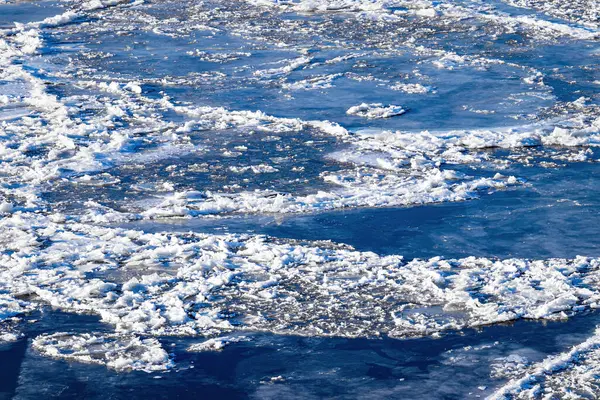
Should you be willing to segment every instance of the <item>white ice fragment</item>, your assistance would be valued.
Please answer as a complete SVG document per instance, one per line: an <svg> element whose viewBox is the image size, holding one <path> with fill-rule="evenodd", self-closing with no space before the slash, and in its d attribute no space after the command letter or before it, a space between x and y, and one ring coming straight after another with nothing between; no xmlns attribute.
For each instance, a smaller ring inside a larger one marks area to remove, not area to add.
<svg viewBox="0 0 600 400"><path fill-rule="evenodd" d="M415 14L419 16L432 18L436 16L437 14L436 9L432 7L430 8L421 8L416 10Z"/></svg>
<svg viewBox="0 0 600 400"><path fill-rule="evenodd" d="M246 341L250 341L250 338L243 336L232 336L230 337L224 337L212 338L200 343L194 344L188 347L187 351L192 352L220 351L229 344L234 343Z"/></svg>
<svg viewBox="0 0 600 400"><path fill-rule="evenodd" d="M47 356L81 362L105 365L118 371L138 370L148 372L161 371L169 369L174 365L168 354L161 346L159 341L153 338L149 339L143 339L133 336L82 334L78 335L65 333L57 333L48 335L40 335L34 339L32 345L34 349Z"/></svg>
<svg viewBox="0 0 600 400"><path fill-rule="evenodd" d="M266 78L271 78L280 77L289 74L294 71L308 64L312 61L311 57L302 56L297 58L289 60L285 60L281 63L286 63L286 65L280 67L263 70L259 70L254 72L255 76Z"/></svg>
<svg viewBox="0 0 600 400"><path fill-rule="evenodd" d="M18 340L23 336L19 334L12 332L6 332L0 331L0 344L4 342L14 342Z"/></svg>
<svg viewBox="0 0 600 400"><path fill-rule="evenodd" d="M435 89L429 86L425 86L419 83L398 83L390 87L390 89L410 94L419 94L434 93Z"/></svg>
<svg viewBox="0 0 600 400"><path fill-rule="evenodd" d="M0 212L3 213L12 213L14 208L12 204L8 202L4 202L0 203Z"/></svg>
<svg viewBox="0 0 600 400"><path fill-rule="evenodd" d="M386 106L380 103L373 103L369 104L364 103L352 107L347 110L347 114L354 115L366 118L373 119L388 118L404 114L406 111L403 107L394 105L390 105Z"/></svg>
<svg viewBox="0 0 600 400"><path fill-rule="evenodd" d="M140 94L142 93L142 89L138 82L128 82L124 87L124 89L128 90L136 94Z"/></svg>

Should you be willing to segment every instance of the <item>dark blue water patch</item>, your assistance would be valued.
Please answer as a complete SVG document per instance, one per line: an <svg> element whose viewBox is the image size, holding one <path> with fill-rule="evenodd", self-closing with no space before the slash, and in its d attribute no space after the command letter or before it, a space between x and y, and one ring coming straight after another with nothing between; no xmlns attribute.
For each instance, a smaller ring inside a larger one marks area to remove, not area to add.
<svg viewBox="0 0 600 400"><path fill-rule="evenodd" d="M0 344L0 356L2 359L2 363L0 363L0 389L0 400L10 399L14 394L17 385L21 364L27 349L27 340L20 340L15 343L5 344Z"/></svg>
<svg viewBox="0 0 600 400"><path fill-rule="evenodd" d="M600 198L597 194L600 187L600 177L595 163L576 163L560 168L519 167L507 172L526 179L529 185L497 192L472 201L402 208L360 209L301 215L252 216L228 218L139 222L126 225L152 232L167 230L193 231L215 233L249 233L304 240L329 240L349 244L362 251L373 251L380 254L399 254L409 259L442 256L450 258L474 256L508 258L514 257L535 259L555 257L600 256Z"/></svg>
<svg viewBox="0 0 600 400"><path fill-rule="evenodd" d="M506 380L490 377L491 365L503 356L518 355L532 363L539 362L547 356L563 352L590 337L600 320L599 313L590 313L573 318L566 322L542 322L522 321L447 334L438 339L429 338L411 339L354 339L287 336L264 333L241 333L251 340L228 345L222 351L193 353L186 351L190 345L205 340L201 338L162 338L163 347L173 355L176 365L173 370L161 373L130 372L118 373L104 367L43 357L29 347L30 341L39 333L58 331L83 332L100 332L108 330L97 318L47 311L23 325L25 339L0 347L0 355L3 361L0 371L0 398L30 399L47 398L128 399L157 398L193 399L299 398L303 399L322 398L407 398L460 399L475 395L489 395Z"/></svg>

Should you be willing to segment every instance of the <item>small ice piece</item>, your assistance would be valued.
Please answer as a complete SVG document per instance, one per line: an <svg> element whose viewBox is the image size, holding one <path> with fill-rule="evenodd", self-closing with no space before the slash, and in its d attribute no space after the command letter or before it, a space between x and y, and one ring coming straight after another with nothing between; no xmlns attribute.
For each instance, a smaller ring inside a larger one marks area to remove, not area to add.
<svg viewBox="0 0 600 400"><path fill-rule="evenodd" d="M6 332L0 331L0 343L7 342L14 342L18 340L22 337L22 334L20 334L13 332Z"/></svg>
<svg viewBox="0 0 600 400"><path fill-rule="evenodd" d="M390 89L403 92L409 94L419 94L434 93L435 89L429 86L426 86L419 83L404 83L400 82L390 87Z"/></svg>
<svg viewBox="0 0 600 400"><path fill-rule="evenodd" d="M283 376L279 375L280 376L275 376L268 378L266 378L260 381L261 384L270 384L281 383L285 382L285 378Z"/></svg>
<svg viewBox="0 0 600 400"><path fill-rule="evenodd" d="M437 15L437 11L432 7L428 7L430 8L421 8L416 10L415 13L417 15L423 17L427 17L432 18L436 16Z"/></svg>
<svg viewBox="0 0 600 400"><path fill-rule="evenodd" d="M124 87L124 89L131 91L131 92L136 94L140 94L142 93L142 89L140 85L136 82L128 82Z"/></svg>
<svg viewBox="0 0 600 400"><path fill-rule="evenodd" d="M312 61L311 57L302 56L297 58L288 60L284 60L285 65L281 67L273 68L265 70L259 70L254 72L255 76L266 78L274 78L283 76L289 74L294 71L302 67L308 65Z"/></svg>
<svg viewBox="0 0 600 400"><path fill-rule="evenodd" d="M14 208L12 204L12 203L7 202L4 202L0 203L0 213L12 213Z"/></svg>
<svg viewBox="0 0 600 400"><path fill-rule="evenodd" d="M385 106L381 103L373 103L369 104L363 103L352 107L347 110L347 115L354 115L365 118L372 119L377 119L388 118L401 115L405 113L406 111L402 106L392 105Z"/></svg>
<svg viewBox="0 0 600 400"><path fill-rule="evenodd" d="M224 337L212 338L200 343L194 344L188 347L188 352L197 352L216 351L220 351L229 344L234 343L245 341L249 341L250 338L243 336L238 336L234 337Z"/></svg>

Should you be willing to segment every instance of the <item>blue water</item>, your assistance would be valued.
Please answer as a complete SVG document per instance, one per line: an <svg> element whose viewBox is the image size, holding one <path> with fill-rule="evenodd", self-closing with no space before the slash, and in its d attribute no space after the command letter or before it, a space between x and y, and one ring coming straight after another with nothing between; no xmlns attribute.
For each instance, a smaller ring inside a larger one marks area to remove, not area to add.
<svg viewBox="0 0 600 400"><path fill-rule="evenodd" d="M448 258L475 256L485 257L542 259L547 258L572 258L578 255L600 256L600 216L596 211L600 205L597 194L600 177L594 172L598 165L587 163L573 163L564 168L554 169L527 167L512 171L518 176L526 178L531 187L521 187L496 193L475 201L403 208L365 209L292 216L252 216L202 220L174 220L166 222L136 222L123 225L153 232L176 230L221 233L254 233L305 240L330 240L351 245L360 251L371 251L381 254L403 254L407 259L436 257L442 254Z"/></svg>
<svg viewBox="0 0 600 400"><path fill-rule="evenodd" d="M490 379L490 363L498 358L517 353L533 362L542 360L545 355L564 351L584 340L600 321L598 313L575 317L567 323L559 322L544 323L521 321L508 325L493 326L447 335L440 339L427 338L404 340L382 339L376 340L360 339L314 338L248 333L251 341L231 344L220 352L190 353L184 350L197 339L161 338L167 349L175 355L177 368L168 372L151 374L142 372L116 373L99 366L58 361L38 355L27 346L27 339L41 333L59 331L84 332L88 330L107 332L110 328L99 323L96 318L66 314L45 309L26 324L26 339L0 347L2 361L0 395L2 399L59 398L120 399L131 398L175 398L180 399L203 398L240 399L251 398L340 398L440 398L457 399L488 395L498 381ZM279 376L286 378L273 382L271 378Z"/></svg>
<svg viewBox="0 0 600 400"><path fill-rule="evenodd" d="M335 121L353 133L365 128L409 131L488 128L520 125L577 112L564 104L587 96L589 104L599 104L598 42L565 38L537 38L533 32L512 32L475 20L448 22L408 18L396 24L361 22L343 15L259 12L243 13L249 6L241 1L206 1L148 2L112 19L110 11L43 32L44 46L27 60L27 70L44 80L47 92L68 100L83 111L77 116L85 121L102 107L85 109L86 96L98 94L77 79L106 83L139 81L145 97L156 100L167 94L175 103L256 111L279 117ZM0 344L0 400L49 398L124 399L226 399L407 398L458 399L489 396L505 380L489 377L495 359L518 353L534 363L584 341L600 322L599 313L582 314L563 322L520 321L417 339L298 337L259 332L243 332L250 340L229 345L219 352L191 353L185 349L203 338L160 337L160 342L173 356L177 367L165 373L115 372L103 366L56 360L40 355L29 346L37 335L56 332L113 332L95 316L71 314L45 307L26 315L18 325L23 336L15 342ZM559 154L572 155L573 149L560 148L488 150L489 164L443 166L478 177L492 177L497 170L492 161L507 162L502 174L520 177L524 184L497 191L484 191L471 201L390 208L369 207L293 215L274 214L224 215L212 218L118 221L107 225L156 232L248 233L304 241L328 240L384 255L401 255L408 259L436 257L454 258L469 257L545 259L551 258L600 257L600 180L597 149L586 162L551 158ZM78 174L68 170L61 178L39 188L46 208L36 212L59 211L75 218L86 212L90 199L123 212L141 212L145 200L161 198L154 184L168 180L176 191L193 190L233 193L260 189L300 195L331 189L320 177L349 167L327 156L350 145L310 128L291 133L250 132L245 128L197 130L190 134L190 142L202 151L177 153L137 163L107 164L102 172L120 179L117 184L86 186L77 182ZM53 16L77 4L13 1L0 4L0 30ZM506 62L446 70L433 66L436 55L421 54L406 43ZM363 102L405 105L409 112L397 118L370 120L345 114L347 109ZM260 78L252 72L282 66L281 62L298 57L302 49L313 58L309 67L294 70L283 78ZM289 91L281 86L311 77L345 73L326 89ZM227 51L252 53L226 63L205 62L186 53L195 50L217 53ZM399 81L419 82L435 88L435 92L418 95L392 90L389 86ZM133 154L159 148L142 125L129 151ZM227 168L259 164L275 165L279 171L265 174L233 173ZM511 8L499 1L488 2L500 10L516 14L541 16L535 10ZM545 86L524 84L530 68L543 72ZM186 118L166 110L151 117L178 125ZM157 28L137 17L136 9L160 20L178 18ZM117 127L135 126L136 110L127 110L129 119L116 120ZM0 80L0 95L13 93L13 82ZM245 145L245 155L231 159L222 154ZM353 53L363 54L331 65L326 60ZM27 149L28 155L47 151L42 147ZM208 18L222 7L226 12L220 17ZM530 162L510 161L528 155ZM549 167L541 162L552 159L557 163ZM296 24L292 31L282 21ZM197 163L203 168L184 170ZM192 22L207 25L193 28Z"/></svg>

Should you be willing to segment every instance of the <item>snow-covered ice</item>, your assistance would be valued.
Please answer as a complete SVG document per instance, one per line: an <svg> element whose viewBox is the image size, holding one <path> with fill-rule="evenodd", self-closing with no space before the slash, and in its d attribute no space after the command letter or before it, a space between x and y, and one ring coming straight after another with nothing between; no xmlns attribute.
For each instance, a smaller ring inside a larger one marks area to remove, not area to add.
<svg viewBox="0 0 600 400"><path fill-rule="evenodd" d="M186 222L269 214L278 219L354 209L369 218L370 210L480 201L512 191L535 197L541 185L552 185L554 171L599 161L600 127L598 76L599 9L596 2L516 0L473 1L335 0L183 0L177 3L112 0L66 1L51 3L0 2L0 342L4 347L27 340L36 354L53 359L100 365L119 372L177 370L179 360L167 345L175 338L190 338L183 352L219 356L238 345L262 346L252 335L258 332L283 336L376 339L441 338L471 329L526 320L566 321L593 315L600 304L600 260L597 253L565 258L472 256L453 259L442 253L435 257L406 259L399 253L378 254L333 241L298 240L254 231L247 233L186 232L180 228L149 232L134 223ZM571 349L541 359L511 352L487 360L491 382L474 383L473 390L497 398L572 398L597 396L598 332ZM94 315L108 331L56 329L27 336L26 319L50 308L66 313ZM495 345L446 354L443 365L455 365ZM4 15L2 8L36 7L39 18ZM294 379L277 373L263 380L272 391ZM526 180L528 168L545 169L545 180ZM478 227L468 226L465 241L478 234ZM377 230L369 233L375 237L393 234ZM437 250L437 243L414 243Z"/></svg>

